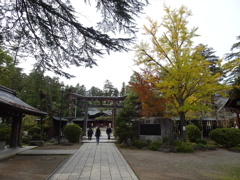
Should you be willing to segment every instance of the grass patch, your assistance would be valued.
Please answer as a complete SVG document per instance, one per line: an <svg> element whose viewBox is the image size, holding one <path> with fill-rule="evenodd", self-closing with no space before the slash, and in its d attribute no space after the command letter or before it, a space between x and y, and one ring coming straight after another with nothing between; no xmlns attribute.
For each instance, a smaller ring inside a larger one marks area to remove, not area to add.
<svg viewBox="0 0 240 180"><path fill-rule="evenodd" d="M218 173L213 173L205 175L208 177L211 177L212 180L239 180L240 178L240 174L239 167L230 167L232 168L225 166L227 167L221 168L222 170L220 173L218 170Z"/></svg>

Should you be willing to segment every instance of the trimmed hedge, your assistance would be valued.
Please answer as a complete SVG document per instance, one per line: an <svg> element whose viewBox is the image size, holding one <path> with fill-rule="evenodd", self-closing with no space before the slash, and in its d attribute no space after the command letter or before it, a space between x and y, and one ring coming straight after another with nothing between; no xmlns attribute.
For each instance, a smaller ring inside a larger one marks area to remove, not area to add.
<svg viewBox="0 0 240 180"><path fill-rule="evenodd" d="M190 153L194 152L194 148L192 147L193 146L185 142L177 140L177 141L174 142L174 147L177 152L184 153Z"/></svg>
<svg viewBox="0 0 240 180"><path fill-rule="evenodd" d="M195 142L199 139L201 138L201 133L200 129L195 125L191 124L186 126L186 131L187 139L191 142Z"/></svg>
<svg viewBox="0 0 240 180"><path fill-rule="evenodd" d="M65 137L70 141L68 142L75 143L79 142L80 135L82 134L82 130L81 127L76 124L68 124L70 125L66 125L64 128L64 129L63 133Z"/></svg>
<svg viewBox="0 0 240 180"><path fill-rule="evenodd" d="M40 134L41 132L41 128L38 126L33 126L35 127L30 127L32 128L28 129L28 133L31 135L36 134Z"/></svg>
<svg viewBox="0 0 240 180"><path fill-rule="evenodd" d="M207 142L205 140L201 139L197 139L196 142L198 145L207 145Z"/></svg>
<svg viewBox="0 0 240 180"><path fill-rule="evenodd" d="M153 141L148 147L150 150L156 151L160 148L158 147L162 144L158 141Z"/></svg>
<svg viewBox="0 0 240 180"><path fill-rule="evenodd" d="M213 130L209 133L209 137L217 143L227 148L235 147L239 145L240 143L240 130L232 128L218 128Z"/></svg>
<svg viewBox="0 0 240 180"><path fill-rule="evenodd" d="M146 147L149 145L146 141L136 140L133 141L133 146L137 147L139 149Z"/></svg>

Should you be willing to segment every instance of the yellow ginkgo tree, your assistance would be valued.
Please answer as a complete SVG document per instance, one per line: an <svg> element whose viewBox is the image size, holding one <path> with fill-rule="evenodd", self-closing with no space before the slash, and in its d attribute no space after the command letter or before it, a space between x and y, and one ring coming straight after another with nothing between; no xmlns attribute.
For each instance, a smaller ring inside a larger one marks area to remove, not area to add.
<svg viewBox="0 0 240 180"><path fill-rule="evenodd" d="M196 111L208 108L208 101L209 103L214 93L221 93L228 87L223 83L218 83L222 76L222 74L218 73L213 74L209 68L210 64L201 54L205 47L203 46L194 46L192 39L198 35L196 34L197 28L189 29L187 18L192 15L191 11L186 7L182 6L178 9L171 10L170 7L164 6L166 14L163 18L161 24L148 18L150 25L149 27L145 26L144 25L145 35L149 36L149 42L142 42L135 47L136 55L135 59L136 65L142 65L152 69L151 75L144 77L153 83L159 88L159 93L166 101L166 107L174 116L174 113L178 115L180 119L180 134L183 140L186 140L185 124L186 117L186 113L190 111ZM226 68L229 66L222 67L220 60L218 66L221 68Z"/></svg>

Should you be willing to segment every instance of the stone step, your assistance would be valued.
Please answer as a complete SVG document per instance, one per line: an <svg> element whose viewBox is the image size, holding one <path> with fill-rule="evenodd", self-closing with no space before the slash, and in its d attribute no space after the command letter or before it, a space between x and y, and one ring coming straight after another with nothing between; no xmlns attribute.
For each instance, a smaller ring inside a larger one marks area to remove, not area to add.
<svg viewBox="0 0 240 180"><path fill-rule="evenodd" d="M117 142L117 141L113 135L113 132L112 132L110 140L108 140L108 137L106 133L106 128L100 128L101 132L100 141L100 143L113 143ZM83 136L82 138L82 142L85 143L96 143L96 138L93 133L92 139L91 141L87 139L89 138L87 136ZM95 129L92 130L95 132Z"/></svg>
<svg viewBox="0 0 240 180"><path fill-rule="evenodd" d="M100 139L100 144L101 142L108 143L114 143L118 141L114 138L116 137L111 136L110 140L109 141L107 136L101 136ZM84 143L96 143L96 137L92 137L92 140L88 140L88 137L87 136L83 136L82 141Z"/></svg>

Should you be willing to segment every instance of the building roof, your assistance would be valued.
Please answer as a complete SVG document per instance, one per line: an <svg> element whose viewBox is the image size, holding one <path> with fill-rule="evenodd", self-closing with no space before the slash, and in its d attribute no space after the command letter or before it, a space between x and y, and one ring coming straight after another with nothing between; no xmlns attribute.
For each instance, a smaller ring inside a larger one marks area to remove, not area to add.
<svg viewBox="0 0 240 180"><path fill-rule="evenodd" d="M3 86L0 86L0 106L3 111L19 112L22 113L33 115L42 116L47 114L47 113L37 109L38 108L35 108L22 101L22 100L17 97L16 92L10 89Z"/></svg>
<svg viewBox="0 0 240 180"><path fill-rule="evenodd" d="M229 99L229 97L216 97L214 103L214 104L218 106L217 112L221 111L222 109L223 108L224 108Z"/></svg>

